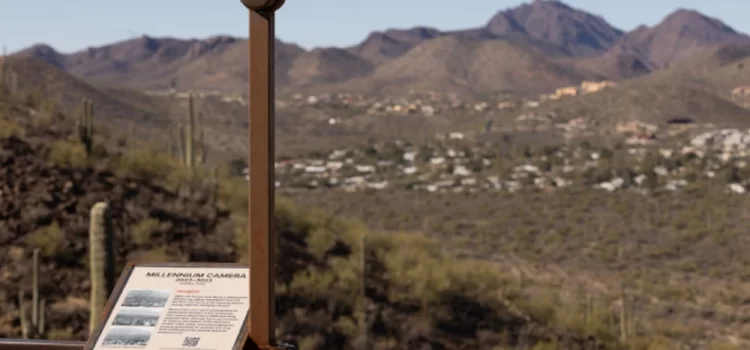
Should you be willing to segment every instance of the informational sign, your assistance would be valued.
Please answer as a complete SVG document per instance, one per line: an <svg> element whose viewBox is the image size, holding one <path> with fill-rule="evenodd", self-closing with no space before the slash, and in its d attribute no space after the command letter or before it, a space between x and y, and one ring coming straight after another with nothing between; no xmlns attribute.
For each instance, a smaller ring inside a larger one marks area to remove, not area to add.
<svg viewBox="0 0 750 350"><path fill-rule="evenodd" d="M128 265L124 271L108 302L103 322L92 334L84 350L144 349L149 350L240 350L247 339L246 321L249 310L249 269L245 266L234 264L196 264Z"/></svg>

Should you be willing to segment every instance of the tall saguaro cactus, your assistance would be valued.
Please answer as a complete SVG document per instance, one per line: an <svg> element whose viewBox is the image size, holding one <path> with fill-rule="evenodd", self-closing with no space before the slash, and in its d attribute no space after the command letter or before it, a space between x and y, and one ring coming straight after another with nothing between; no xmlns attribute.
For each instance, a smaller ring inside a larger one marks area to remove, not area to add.
<svg viewBox="0 0 750 350"><path fill-rule="evenodd" d="M191 93L188 98L188 113L187 118L188 118L185 131L185 139L186 137L185 150L186 164L189 168L193 168L195 164L194 153L195 155L195 126L194 99Z"/></svg>
<svg viewBox="0 0 750 350"><path fill-rule="evenodd" d="M361 241L361 254L362 254L360 263L361 265L361 282L362 312L360 323L360 329L363 347L366 350L371 350L372 348L369 329L370 328L369 305L367 295L367 281L368 271L367 258L368 238L366 234L362 234Z"/></svg>
<svg viewBox="0 0 750 350"><path fill-rule="evenodd" d="M7 51L6 47L3 47L2 56L0 56L0 88L4 86L6 82L5 80L6 78L5 72L6 62Z"/></svg>
<svg viewBox="0 0 750 350"><path fill-rule="evenodd" d="M5 88L11 94L15 94L14 87L15 83L13 78L10 76L15 76L15 75L8 59L7 58L7 52L5 47L3 47L2 57L0 55L0 88Z"/></svg>
<svg viewBox="0 0 750 350"><path fill-rule="evenodd" d="M76 129L78 138L85 148L87 155L91 155L93 148L94 124L94 106L92 101L87 98L84 98L81 103L81 108L76 125Z"/></svg>
<svg viewBox="0 0 750 350"><path fill-rule="evenodd" d="M182 152L181 159L182 163L189 169L193 169L197 163L204 163L206 158L206 149L204 140L203 129L195 124L196 122L193 93L188 96L188 112L185 126L183 127L179 136L180 140L180 147Z"/></svg>
<svg viewBox="0 0 750 350"><path fill-rule="evenodd" d="M45 323L46 313L46 302L43 297L40 301L39 288L39 254L40 250L38 248L33 250L32 263L32 294L31 321L26 312L25 294L23 290L19 292L19 307L22 332L23 338L29 338L40 339L45 337L46 333L46 327Z"/></svg>
<svg viewBox="0 0 750 350"><path fill-rule="evenodd" d="M625 285L623 282L621 285L620 298L621 302L620 303L619 314L620 324L619 322L620 330L620 339L623 343L627 342L632 334L633 329L633 316L630 309L631 306L625 289Z"/></svg>
<svg viewBox="0 0 750 350"><path fill-rule="evenodd" d="M18 92L18 77L17 73L13 70L11 70L10 73L10 93L14 95Z"/></svg>
<svg viewBox="0 0 750 350"><path fill-rule="evenodd" d="M16 72L11 65L9 60L7 58L7 51L5 47L3 47L2 57L0 55L0 88L5 87L10 94L13 95L17 93L18 87L18 76Z"/></svg>
<svg viewBox="0 0 750 350"><path fill-rule="evenodd" d="M101 320L102 314L109 295L114 287L114 236L108 202L98 202L92 208L90 214L89 245L91 291L89 332L93 331Z"/></svg>

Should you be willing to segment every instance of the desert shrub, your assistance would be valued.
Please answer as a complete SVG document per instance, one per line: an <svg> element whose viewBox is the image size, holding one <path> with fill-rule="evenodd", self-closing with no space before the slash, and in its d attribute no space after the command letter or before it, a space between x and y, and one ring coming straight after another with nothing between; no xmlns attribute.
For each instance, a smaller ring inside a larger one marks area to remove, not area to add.
<svg viewBox="0 0 750 350"><path fill-rule="evenodd" d="M742 348L740 346L727 341L728 342L720 342L712 343L710 346L710 350L737 350Z"/></svg>
<svg viewBox="0 0 750 350"><path fill-rule="evenodd" d="M30 234L27 238L30 245L41 250L42 253L46 256L56 256L65 245L65 236L58 223L54 221L54 223L36 230Z"/></svg>
<svg viewBox="0 0 750 350"><path fill-rule="evenodd" d="M37 113L32 119L32 125L37 128L41 128L50 127L53 123L55 115L58 113L58 107L56 103L51 100L47 99L42 102Z"/></svg>
<svg viewBox="0 0 750 350"><path fill-rule="evenodd" d="M88 164L88 160L84 146L82 144L65 140L61 140L54 143L52 146L48 157L49 161L58 166L82 167Z"/></svg>
<svg viewBox="0 0 750 350"><path fill-rule="evenodd" d="M544 341L538 343L531 348L531 350L558 350L559 348L559 343L558 345L556 341Z"/></svg>
<svg viewBox="0 0 750 350"><path fill-rule="evenodd" d="M316 334L304 337L299 340L297 345L300 350L312 350L319 349L324 344L325 340L320 334Z"/></svg>
<svg viewBox="0 0 750 350"><path fill-rule="evenodd" d="M241 177L223 177L219 179L218 186L218 192L217 194L220 201L225 204L228 208L234 212L246 212L248 207L248 183Z"/></svg>
<svg viewBox="0 0 750 350"><path fill-rule="evenodd" d="M669 350L674 349L679 347L674 342L667 338L659 336L652 337L636 337L627 341L627 349L640 350Z"/></svg>
<svg viewBox="0 0 750 350"><path fill-rule="evenodd" d="M395 302L408 301L418 297L420 303L427 303L435 301L439 296L440 292L448 287L448 277L446 267L441 267L440 257L434 243L426 237L412 234L393 234L386 237L380 236L373 243L376 249L386 268L390 273L390 277L394 287L390 292L389 299Z"/></svg>
<svg viewBox="0 0 750 350"><path fill-rule="evenodd" d="M153 263L176 262L185 261L185 256L179 252L173 250L164 245L160 245L147 250L145 250L134 252L127 260L139 263Z"/></svg>
<svg viewBox="0 0 750 350"><path fill-rule="evenodd" d="M147 218L149 219L142 220L131 229L131 232L134 243L138 245L145 245L151 242L152 237L154 233L158 231L160 224L160 220L153 218Z"/></svg>
<svg viewBox="0 0 750 350"><path fill-rule="evenodd" d="M199 177L180 165L177 160L167 154L158 151L151 146L132 150L121 157L118 162L117 169L124 175L142 179L147 179L169 185L176 188L181 185L191 185L194 180Z"/></svg>
<svg viewBox="0 0 750 350"><path fill-rule="evenodd" d="M75 339L75 337L72 330L68 328L63 328L65 329L52 329L48 331L47 336L48 339L51 340L66 341Z"/></svg>
<svg viewBox="0 0 750 350"><path fill-rule="evenodd" d="M25 131L23 127L17 123L13 121L0 119L0 139L4 138L17 137L24 137Z"/></svg>
<svg viewBox="0 0 750 350"><path fill-rule="evenodd" d="M26 106L31 107L37 107L41 105L45 98L44 99L44 94L38 89L31 89L25 92L25 95L26 93L25 100Z"/></svg>
<svg viewBox="0 0 750 350"><path fill-rule="evenodd" d="M361 222L354 220L344 220L346 219L333 220L329 219L316 225L314 230L310 235L307 241L308 249L312 254L319 258L322 258L336 248L337 244L344 244L351 247L361 248L362 240L367 234L367 229Z"/></svg>

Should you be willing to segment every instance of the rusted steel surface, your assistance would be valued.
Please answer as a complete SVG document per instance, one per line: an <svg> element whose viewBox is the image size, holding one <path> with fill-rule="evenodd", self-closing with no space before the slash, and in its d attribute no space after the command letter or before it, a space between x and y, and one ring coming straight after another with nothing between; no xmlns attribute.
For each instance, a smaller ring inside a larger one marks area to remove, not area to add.
<svg viewBox="0 0 750 350"><path fill-rule="evenodd" d="M81 350L84 348L85 342L79 341L57 341L41 340L19 339L0 339L0 349L5 350Z"/></svg>
<svg viewBox="0 0 750 350"><path fill-rule="evenodd" d="M249 233L248 247L250 275L250 299L249 336L256 345L262 349L275 345L275 305L274 296L276 237L274 229L274 133L274 65L273 59L275 35L274 30L274 10L257 11L251 10L249 16L249 145ZM253 3L257 5L281 5L272 1L254 1L246 0L244 4Z"/></svg>
<svg viewBox="0 0 750 350"><path fill-rule="evenodd" d="M286 0L240 0L248 9L256 11L270 11L272 12L277 10L282 7Z"/></svg>

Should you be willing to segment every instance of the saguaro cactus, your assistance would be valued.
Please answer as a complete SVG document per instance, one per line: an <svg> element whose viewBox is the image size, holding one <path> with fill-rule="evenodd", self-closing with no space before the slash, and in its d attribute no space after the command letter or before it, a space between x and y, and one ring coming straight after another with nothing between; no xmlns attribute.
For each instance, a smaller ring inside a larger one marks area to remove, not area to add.
<svg viewBox="0 0 750 350"><path fill-rule="evenodd" d="M182 129L180 135L180 140L182 155L182 162L187 168L192 169L199 163L204 163L206 158L206 149L204 139L203 131L202 127L197 127L196 123L194 103L194 98L191 93L188 97L188 111L186 123Z"/></svg>
<svg viewBox="0 0 750 350"><path fill-rule="evenodd" d="M91 155L93 148L94 124L94 106L92 101L86 98L84 98L81 103L81 108L76 125L78 139L84 145L87 155Z"/></svg>
<svg viewBox="0 0 750 350"><path fill-rule="evenodd" d="M209 181L209 201L212 206L216 206L219 194L219 175L218 168L212 166Z"/></svg>
<svg viewBox="0 0 750 350"><path fill-rule="evenodd" d="M98 202L92 208L90 214L89 245L91 290L90 311L90 320L89 331L92 332L101 319L103 310L109 295L114 287L114 239L113 228L108 203L104 202Z"/></svg>
<svg viewBox="0 0 750 350"><path fill-rule="evenodd" d="M584 318L586 334L590 336L593 332L594 322L594 302L591 293L587 292L585 294L584 314Z"/></svg>
<svg viewBox="0 0 750 350"><path fill-rule="evenodd" d="M188 97L188 111L186 124L184 126L182 135L183 159L184 165L189 168L193 168L194 164L194 150L195 128L194 105L193 95L191 93Z"/></svg>
<svg viewBox="0 0 750 350"><path fill-rule="evenodd" d="M366 234L362 234L361 241L361 275L361 283L362 313L360 323L360 329L363 347L366 350L371 350L370 333L369 331L370 325L369 305L367 295L367 278L368 274L367 255L368 242Z"/></svg>
<svg viewBox="0 0 750 350"><path fill-rule="evenodd" d="M5 85L5 70L6 62L7 50L5 46L4 45L2 53L2 56L0 56L0 87Z"/></svg>
<svg viewBox="0 0 750 350"><path fill-rule="evenodd" d="M16 94L18 89L18 77L16 72L12 70L10 72L10 83L9 90L11 94Z"/></svg>
<svg viewBox="0 0 750 350"><path fill-rule="evenodd" d="M630 332L629 326L631 325L629 320L632 315L630 315L628 295L626 293L625 287L624 283L621 284L620 299L621 301L619 311L620 338L621 342L627 342L629 338Z"/></svg>
<svg viewBox="0 0 750 350"><path fill-rule="evenodd" d="M5 87L10 94L12 95L16 93L18 88L18 78L17 74L11 65L9 60L7 58L7 52L5 47L3 47L2 57L0 55L0 88Z"/></svg>
<svg viewBox="0 0 750 350"><path fill-rule="evenodd" d="M31 321L26 312L25 294L23 290L19 292L19 307L22 332L23 338L29 338L40 339L45 337L46 333L45 321L46 315L45 311L46 301L42 297L40 301L39 288L39 254L40 250L38 248L33 250L32 263L32 296Z"/></svg>

